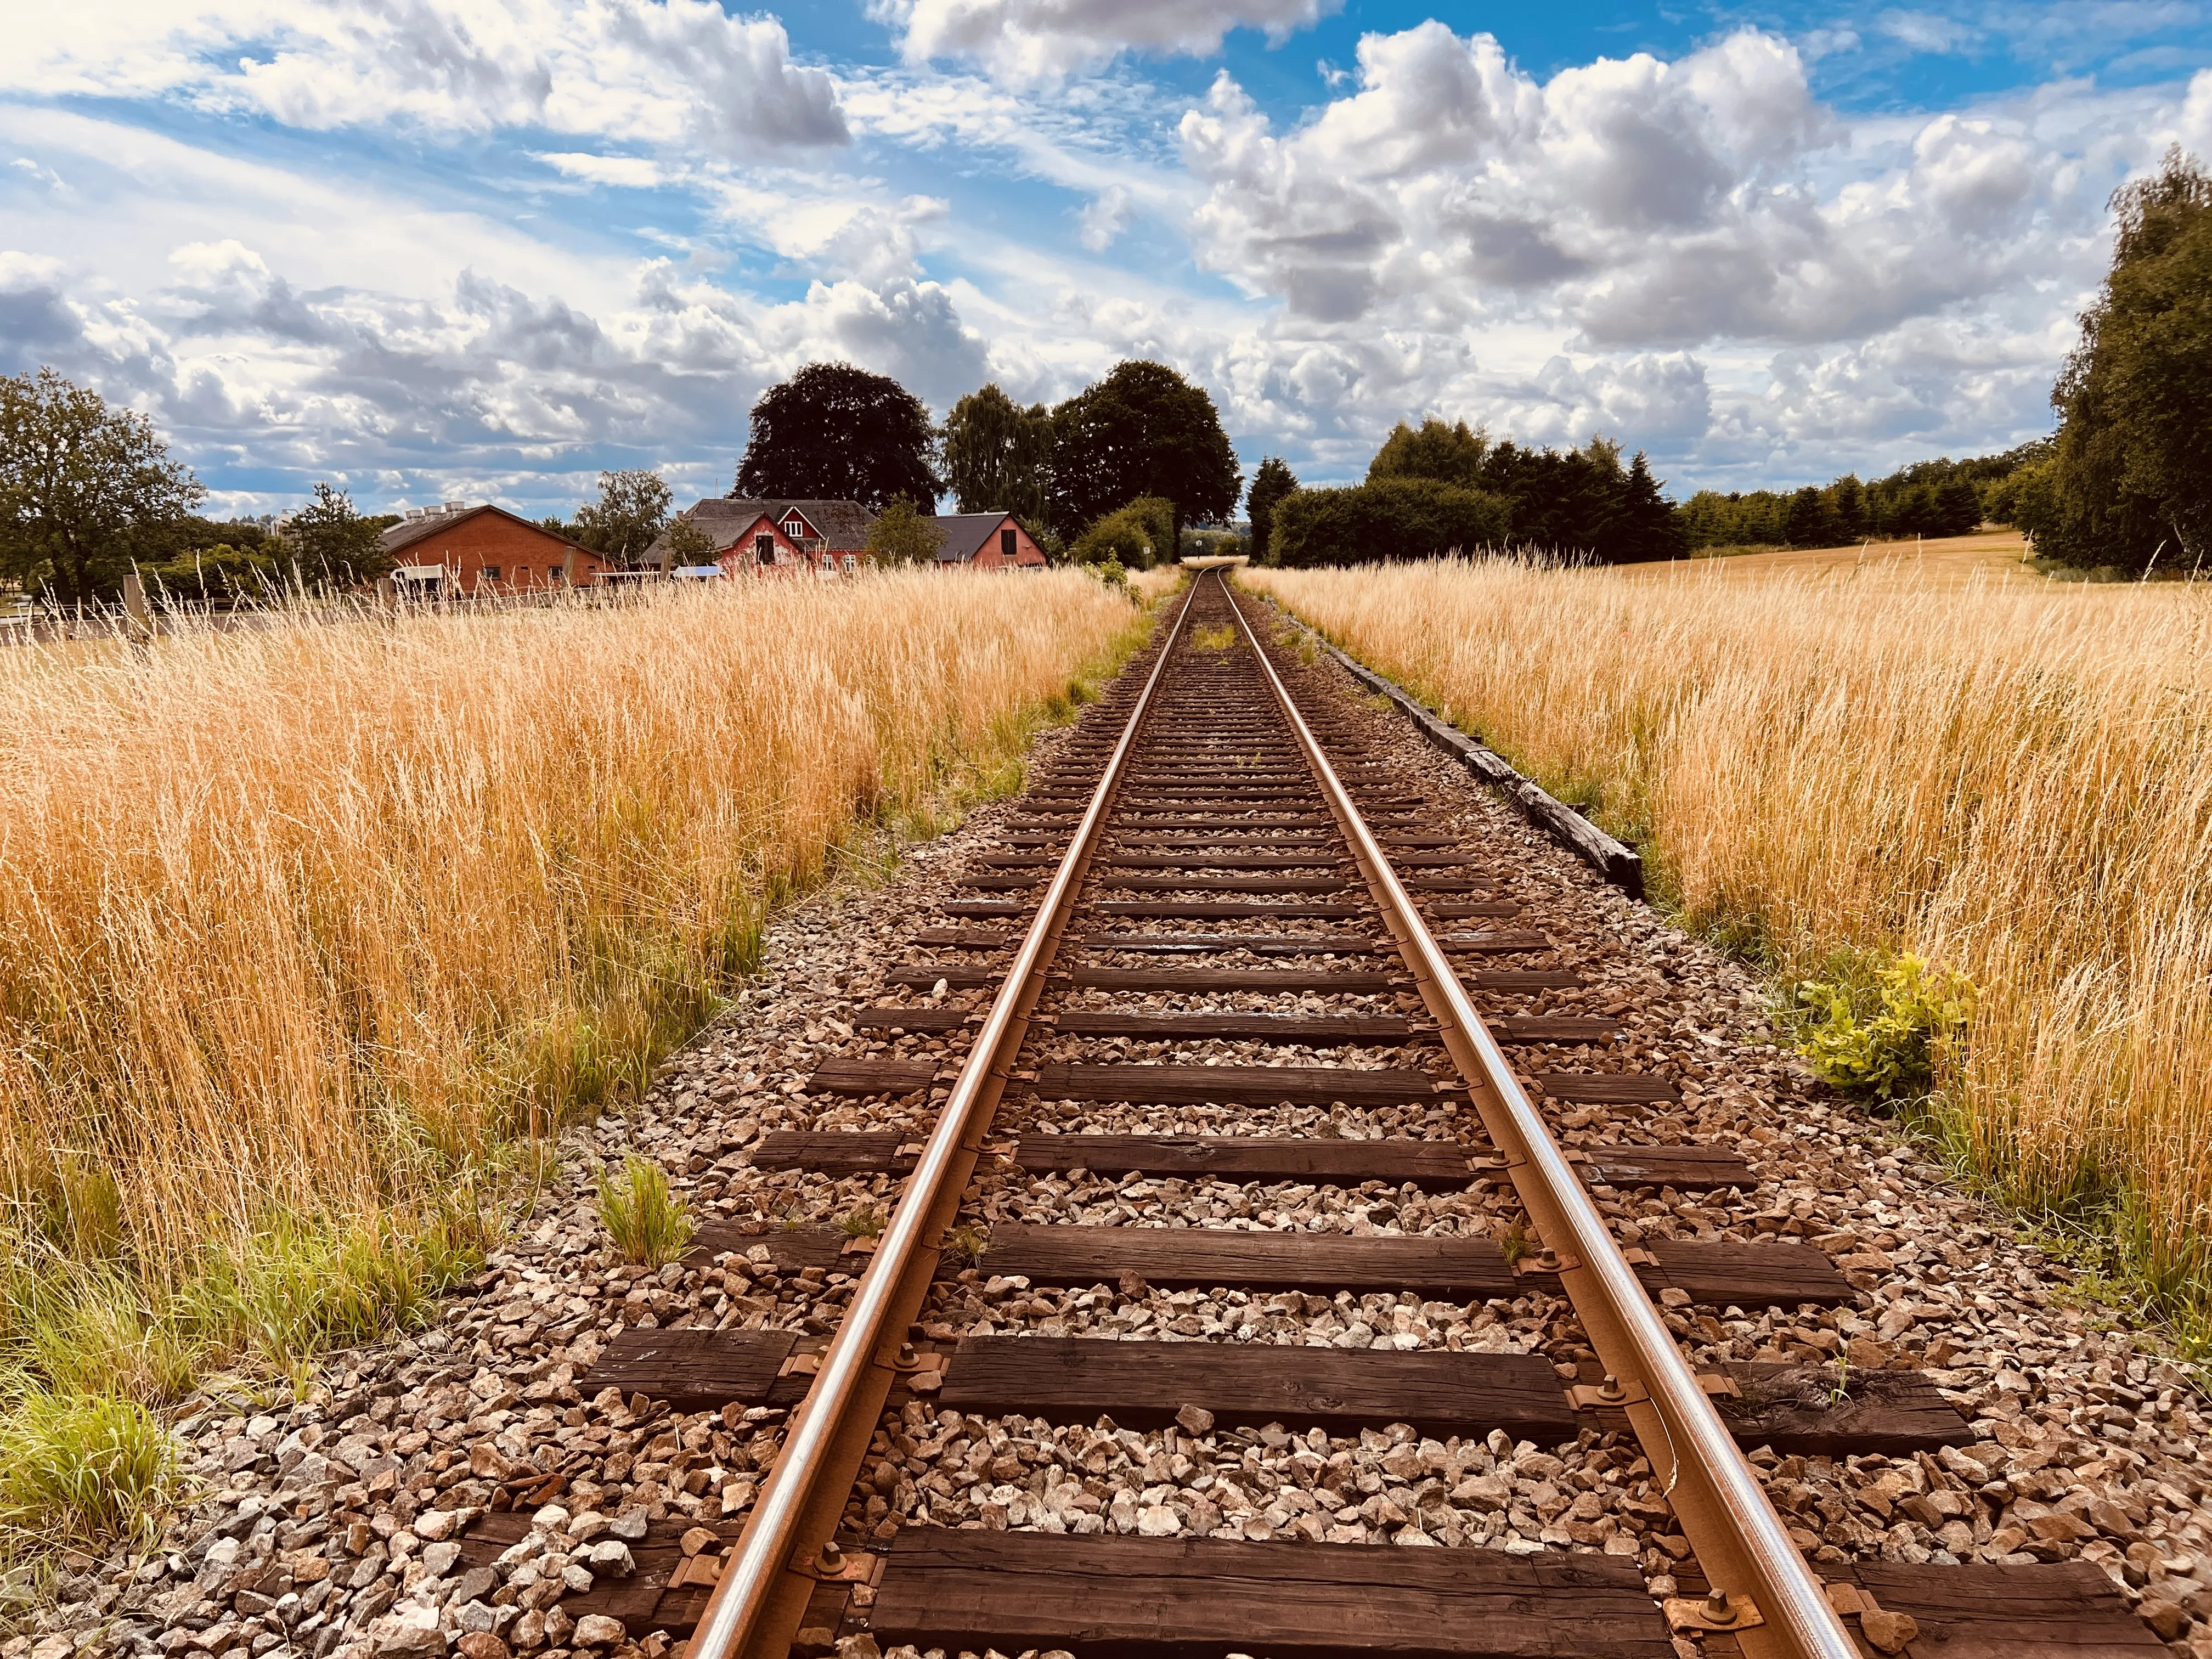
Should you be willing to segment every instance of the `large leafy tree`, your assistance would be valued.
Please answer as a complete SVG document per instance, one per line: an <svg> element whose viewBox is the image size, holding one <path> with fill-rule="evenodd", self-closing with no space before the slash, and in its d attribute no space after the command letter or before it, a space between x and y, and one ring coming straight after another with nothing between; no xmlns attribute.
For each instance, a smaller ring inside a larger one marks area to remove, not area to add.
<svg viewBox="0 0 2212 1659"><path fill-rule="evenodd" d="M1298 480L1280 458L1269 457L1262 459L1249 490L1247 509L1251 526L1251 557L1257 563L1269 563L1274 514L1279 502L1298 488Z"/></svg>
<svg viewBox="0 0 2212 1659"><path fill-rule="evenodd" d="M944 541L944 532L931 516L925 514L908 498L901 495L886 503L870 527L866 546L886 564L927 565L934 561Z"/></svg>
<svg viewBox="0 0 2212 1659"><path fill-rule="evenodd" d="M672 493L665 480L649 469L603 471L599 477L599 499L579 508L575 516L577 538L592 550L603 554L621 568L635 568L667 526Z"/></svg>
<svg viewBox="0 0 2212 1659"><path fill-rule="evenodd" d="M1425 478L1464 488L1480 487L1489 445L1486 431L1469 428L1463 420L1451 425L1431 416L1416 430L1401 422L1393 428L1372 461L1367 476L1370 482L1389 478Z"/></svg>
<svg viewBox="0 0 2212 1659"><path fill-rule="evenodd" d="M1099 381L1054 410L1050 518L1054 531L1073 541L1088 524L1138 498L1158 495L1175 502L1176 524L1224 519L1233 510L1242 490L1242 474L1210 397L1172 369L1156 362L1122 362Z"/></svg>
<svg viewBox="0 0 2212 1659"><path fill-rule="evenodd" d="M0 569L31 587L45 585L65 605L113 596L135 556L167 552L163 538L206 494L188 468L173 460L147 416L111 406L97 394L43 367L35 375L0 377Z"/></svg>
<svg viewBox="0 0 2212 1659"><path fill-rule="evenodd" d="M2118 222L2112 265L2101 295L2081 319L2082 337L2053 391L2062 424L2045 479L2021 495L2032 503L2041 551L2070 564L2147 569L2155 560L2197 568L2212 551L2212 174L2177 147L2168 152L2159 173L2123 187L2112 199Z"/></svg>
<svg viewBox="0 0 2212 1659"><path fill-rule="evenodd" d="M1046 512L1052 444L1052 416L1042 404L1022 409L994 382L957 401L946 418L941 440L945 477L961 513L1010 512L1025 522L1041 522Z"/></svg>
<svg viewBox="0 0 2212 1659"><path fill-rule="evenodd" d="M764 394L751 411L750 438L736 477L735 496L774 499L854 500L872 511L881 511L895 495L933 504L945 486L933 467L935 434L926 406L896 381L843 362L811 364Z"/></svg>

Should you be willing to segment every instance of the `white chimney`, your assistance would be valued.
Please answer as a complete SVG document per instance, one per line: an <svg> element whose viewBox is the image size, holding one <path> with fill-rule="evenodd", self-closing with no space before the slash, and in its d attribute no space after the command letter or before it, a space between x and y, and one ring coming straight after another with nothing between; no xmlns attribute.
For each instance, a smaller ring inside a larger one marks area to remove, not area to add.
<svg viewBox="0 0 2212 1659"><path fill-rule="evenodd" d="M444 509L448 514L459 513L465 510L465 504L463 501L452 500L444 502Z"/></svg>
<svg viewBox="0 0 2212 1659"><path fill-rule="evenodd" d="M421 507L413 507L406 510L405 516L409 520L420 520L425 516L425 510Z"/></svg>

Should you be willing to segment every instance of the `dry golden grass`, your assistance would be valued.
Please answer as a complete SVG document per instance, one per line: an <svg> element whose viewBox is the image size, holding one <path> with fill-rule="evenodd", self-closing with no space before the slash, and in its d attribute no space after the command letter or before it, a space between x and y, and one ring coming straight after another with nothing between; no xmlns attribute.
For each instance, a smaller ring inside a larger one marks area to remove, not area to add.
<svg viewBox="0 0 2212 1659"><path fill-rule="evenodd" d="M1763 948L1785 978L1820 972L1839 951L1911 951L1971 975L1982 990L1966 1044L1943 1076L1942 1121L1962 1156L2017 1201L2115 1224L2136 1267L2179 1310L2212 1298L2212 592L1940 580L1893 568L1874 581L1841 573L1745 580L1717 562L1636 573L1549 571L1504 562L1246 574L1371 665L1411 686L1563 794L1599 803L1601 816L1641 836L1689 919Z"/></svg>
<svg viewBox="0 0 2212 1659"><path fill-rule="evenodd" d="M15 1236L75 1257L122 1255L143 1275L179 1269L284 1216L358 1220L451 1194L528 1134L640 1081L750 961L765 905L812 878L869 820L936 811L963 789L1000 786L1043 708L1132 635L1128 600L1076 572L1000 579L924 572L843 584L722 585L613 609L538 609L166 639L139 658L21 647L0 658L0 1189Z"/></svg>
<svg viewBox="0 0 2212 1659"><path fill-rule="evenodd" d="M1130 572L1127 580L1132 588L1150 604L1182 587L1187 573L1176 564L1163 564L1152 568Z"/></svg>

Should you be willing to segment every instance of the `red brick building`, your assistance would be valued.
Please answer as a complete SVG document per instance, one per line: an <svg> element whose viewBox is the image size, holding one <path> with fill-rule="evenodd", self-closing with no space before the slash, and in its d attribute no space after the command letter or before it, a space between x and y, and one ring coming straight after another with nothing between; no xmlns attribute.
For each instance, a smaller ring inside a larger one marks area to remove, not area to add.
<svg viewBox="0 0 2212 1659"><path fill-rule="evenodd" d="M1044 554L1011 513L939 515L932 520L945 535L936 556L939 566L985 569L1042 568L1047 562Z"/></svg>
<svg viewBox="0 0 2212 1659"><path fill-rule="evenodd" d="M570 580L577 586L593 586L608 566L605 557L511 512L488 503L471 507L451 501L440 507L413 513L381 533L380 547L396 562L395 576L404 586L416 590L433 588L447 597L523 592L556 588Z"/></svg>

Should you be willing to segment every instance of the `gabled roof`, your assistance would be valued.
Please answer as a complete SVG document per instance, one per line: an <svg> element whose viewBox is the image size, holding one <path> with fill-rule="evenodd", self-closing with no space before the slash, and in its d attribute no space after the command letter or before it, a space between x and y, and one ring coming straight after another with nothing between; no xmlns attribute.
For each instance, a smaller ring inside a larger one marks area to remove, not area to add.
<svg viewBox="0 0 2212 1659"><path fill-rule="evenodd" d="M1011 521L1013 515L1002 512L933 516L931 520L943 533L944 538L935 556L939 562L966 562L983 549L1000 526Z"/></svg>
<svg viewBox="0 0 2212 1659"><path fill-rule="evenodd" d="M427 513L420 518L409 518L383 531L380 537L380 550L392 556L416 542L486 514L495 514L592 558L604 558L566 537L494 504L487 503L455 512Z"/></svg>
<svg viewBox="0 0 2212 1659"><path fill-rule="evenodd" d="M768 504L760 501L723 498L705 498L677 516L690 523L713 538L719 549L731 545L771 511ZM652 550L657 550L665 543L665 532L653 543Z"/></svg>
<svg viewBox="0 0 2212 1659"><path fill-rule="evenodd" d="M780 521L787 511L796 507L823 539L826 551L863 551L876 516L855 501L841 500L771 500L755 503Z"/></svg>
<svg viewBox="0 0 2212 1659"><path fill-rule="evenodd" d="M864 551L874 516L856 502L848 501L773 500L731 496L702 499L678 515L713 538L718 549L725 549L737 542L763 516L779 525L787 511L795 507L820 534L827 551ZM665 540L665 535L653 545L656 552Z"/></svg>

